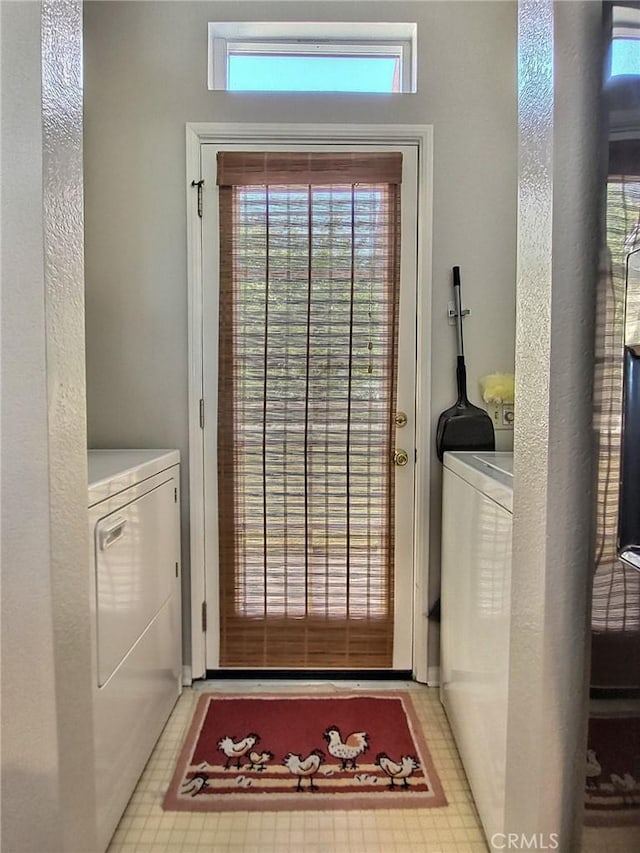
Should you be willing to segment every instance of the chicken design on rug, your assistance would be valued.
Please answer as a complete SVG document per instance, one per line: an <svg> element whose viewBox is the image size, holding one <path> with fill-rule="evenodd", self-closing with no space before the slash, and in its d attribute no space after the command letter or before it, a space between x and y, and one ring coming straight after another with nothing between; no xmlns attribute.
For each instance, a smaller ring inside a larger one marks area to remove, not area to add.
<svg viewBox="0 0 640 853"><path fill-rule="evenodd" d="M631 824L640 826L640 715L630 713L617 715L592 712L589 722L588 743L586 758L585 803L585 823L589 825L608 825L613 826Z"/></svg>
<svg viewBox="0 0 640 853"><path fill-rule="evenodd" d="M326 713L339 711L341 722L322 725L322 702L298 697L296 706L287 698L253 699L253 717L244 710L240 700L215 697L203 712L196 739L184 757L184 768L173 798L168 793L165 808L187 808L174 801L204 801L226 795L227 806L232 799L247 802L246 795L260 795L261 805L269 798L301 797L305 807L330 795L344 797L382 795L393 795L394 802L402 793L413 798L419 793L435 799L433 805L445 803L435 771L427 769L419 756L413 723L409 722L404 701L395 696L372 699L363 697L327 698ZM359 717L359 708L367 712Z"/></svg>
<svg viewBox="0 0 640 853"><path fill-rule="evenodd" d="M259 735L251 733L235 741L233 736L226 735L217 743L226 758L224 766L225 770L233 767L234 760L237 770L262 772L274 757L271 751L255 752L252 748L261 740ZM368 737L366 732L355 732L348 735L344 740L338 727L331 724L324 733L329 754L340 761L340 771L358 770L356 759L368 750ZM308 756L287 752L282 763L297 780L296 792L304 791L303 780L307 779L307 789L314 792L319 788L314 782L314 777L318 773L325 758L325 753L319 749L313 749ZM409 779L420 767L417 757L410 755L403 755L395 762L385 752L379 752L376 757L375 763L389 779L391 788L395 788L398 780L405 788L409 786ZM199 793L206 784L206 777L201 775L201 785L194 787L191 780L185 785L193 795ZM378 778L366 775L357 776L356 781L376 783ZM332 775L332 771L328 768L324 775Z"/></svg>

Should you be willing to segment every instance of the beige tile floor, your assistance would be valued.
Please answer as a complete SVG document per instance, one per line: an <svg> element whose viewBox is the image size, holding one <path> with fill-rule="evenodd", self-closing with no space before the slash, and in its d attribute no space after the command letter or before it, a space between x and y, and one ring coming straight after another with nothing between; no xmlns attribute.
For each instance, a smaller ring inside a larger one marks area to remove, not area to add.
<svg viewBox="0 0 640 853"><path fill-rule="evenodd" d="M304 853L443 853L486 853L487 848L465 775L436 690L411 683L369 682L310 683L303 688L310 691L401 688L410 690L436 768L448 799L448 806L441 808L356 811L237 812L208 814L164 812L160 805L172 774L177 756L190 720L193 706L200 690L239 692L301 690L301 682L210 682L184 691L150 759L117 829L109 849L110 853L180 853L203 851L238 853L284 853L289 850Z"/></svg>
<svg viewBox="0 0 640 853"><path fill-rule="evenodd" d="M640 827L636 826L626 827L585 827L583 833L581 853L637 853L640 849Z"/></svg>

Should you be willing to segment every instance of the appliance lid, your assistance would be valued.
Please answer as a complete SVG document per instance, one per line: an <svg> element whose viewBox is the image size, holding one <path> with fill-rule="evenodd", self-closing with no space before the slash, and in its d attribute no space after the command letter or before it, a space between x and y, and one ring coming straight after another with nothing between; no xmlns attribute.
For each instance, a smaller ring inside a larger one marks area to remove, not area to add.
<svg viewBox="0 0 640 853"><path fill-rule="evenodd" d="M443 463L446 468L462 478L474 487L511 512L513 504L513 453L501 451L486 452L468 451L445 452Z"/></svg>
<svg viewBox="0 0 640 853"><path fill-rule="evenodd" d="M88 487L89 507L161 472L162 471L180 463L180 454L178 450L170 449L106 449L104 450L88 450Z"/></svg>

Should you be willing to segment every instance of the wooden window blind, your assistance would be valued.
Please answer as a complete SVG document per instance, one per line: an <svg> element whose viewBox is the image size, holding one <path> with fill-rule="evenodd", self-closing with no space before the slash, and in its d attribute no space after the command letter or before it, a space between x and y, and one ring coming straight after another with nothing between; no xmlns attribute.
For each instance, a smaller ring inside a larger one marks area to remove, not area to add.
<svg viewBox="0 0 640 853"><path fill-rule="evenodd" d="M391 667L393 632L394 479L391 463L396 376L399 279L401 154L265 153L220 152L217 159L220 208L220 304L218 462L220 519L221 667Z"/></svg>
<svg viewBox="0 0 640 853"><path fill-rule="evenodd" d="M594 383L594 425L598 442L597 453L597 503L595 569L593 593L592 628L595 633L640 633L640 574L624 566L617 558L617 535L621 457L621 446L626 269L627 254L640 246L640 176L638 172L640 149L637 144L612 144L610 155L610 173L607 190L607 215L606 232L608 256L601 269L597 298L596 343L596 369ZM627 320L637 322L640 315L640 294L630 294Z"/></svg>

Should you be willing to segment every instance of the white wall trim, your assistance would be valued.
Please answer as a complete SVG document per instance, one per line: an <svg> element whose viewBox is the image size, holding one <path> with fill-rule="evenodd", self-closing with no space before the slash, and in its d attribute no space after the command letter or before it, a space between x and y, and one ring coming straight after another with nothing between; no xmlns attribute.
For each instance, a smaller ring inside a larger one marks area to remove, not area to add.
<svg viewBox="0 0 640 853"><path fill-rule="evenodd" d="M191 605L191 675L196 678L204 677L206 671L205 652L205 636L201 626L201 603L206 600L205 577L205 552L203 491L204 487L203 458L203 432L200 427L199 402L203 395L202 350L202 277L200 248L201 244L201 222L197 210L197 192L191 183L201 179L200 136L187 124L186 137L187 255L188 269L188 358L189 380L188 396L189 412L189 484L190 506L190 583Z"/></svg>
<svg viewBox="0 0 640 853"><path fill-rule="evenodd" d="M427 673L427 685L430 687L440 687L440 666L429 666Z"/></svg>
<svg viewBox="0 0 640 853"><path fill-rule="evenodd" d="M418 252L417 285L416 408L415 415L416 433L415 437L417 454L415 480L414 581L413 645L414 677L419 683L429 682L428 663L428 611L430 532L430 486L432 457L431 400L431 351L433 208L433 129L430 125L424 132L423 143L419 148L418 177Z"/></svg>
<svg viewBox="0 0 640 853"><path fill-rule="evenodd" d="M427 683L428 592L429 550L431 404L430 346L431 332L433 165L433 127L428 125L372 125L237 123L188 123L186 128L189 346L189 449L191 528L192 676L197 679L206 673L205 636L200 628L200 609L206 593L206 563L204 529L204 451L199 419L199 401L203 394L203 346L202 277L200 254L201 229L197 209L197 195L190 182L201 178L200 145L204 143L223 143L299 144L312 142L362 146L386 144L412 145L418 148L418 185L417 236L418 256L417 279L416 467L415 478L416 510L415 514L413 587L414 593L413 669L416 680Z"/></svg>
<svg viewBox="0 0 640 853"><path fill-rule="evenodd" d="M244 123L195 123L187 123L187 135L192 134L197 138L198 143L225 142L246 142L251 141L269 143L321 141L334 144L369 144L373 145L392 142L401 145L419 144L427 154L432 154L433 129L431 125L349 124Z"/></svg>

